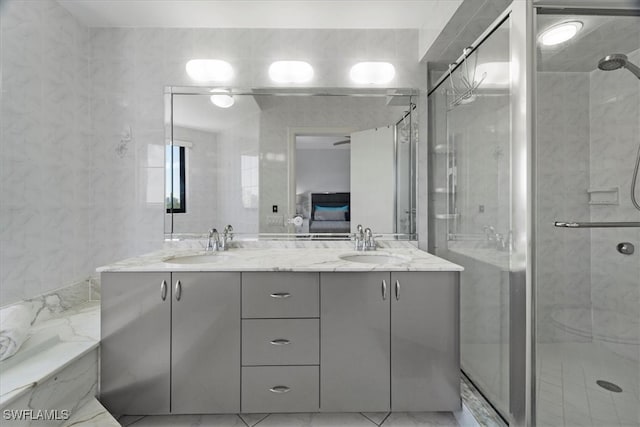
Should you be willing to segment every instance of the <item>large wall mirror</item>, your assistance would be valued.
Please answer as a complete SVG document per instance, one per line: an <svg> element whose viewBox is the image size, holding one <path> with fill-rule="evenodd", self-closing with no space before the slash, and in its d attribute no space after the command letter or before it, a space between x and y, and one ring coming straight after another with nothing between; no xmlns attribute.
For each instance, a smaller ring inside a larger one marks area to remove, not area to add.
<svg viewBox="0 0 640 427"><path fill-rule="evenodd" d="M165 235L172 237L183 235L201 235L212 227L220 229L231 223L236 233L254 235L289 234L293 237L346 238L359 223L378 234L396 234L404 238L416 239L416 198L417 90L380 90L337 89L321 93L303 89L245 90L220 90L213 88L170 88L166 91L167 133L165 187L166 202Z"/></svg>

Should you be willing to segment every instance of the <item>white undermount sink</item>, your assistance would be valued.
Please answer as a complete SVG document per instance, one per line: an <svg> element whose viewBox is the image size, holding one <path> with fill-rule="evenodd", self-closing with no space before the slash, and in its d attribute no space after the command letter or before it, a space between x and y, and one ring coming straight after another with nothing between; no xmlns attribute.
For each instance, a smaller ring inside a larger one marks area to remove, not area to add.
<svg viewBox="0 0 640 427"><path fill-rule="evenodd" d="M225 255L221 255L213 253L211 254L207 254L189 255L172 257L165 260L163 262L171 264L189 265L200 264L204 264L217 263L228 259L229 257Z"/></svg>
<svg viewBox="0 0 640 427"><path fill-rule="evenodd" d="M344 254L339 256L339 258L345 261L360 263L373 264L395 264L402 263L410 261L410 258L404 256L381 253L367 253L365 254Z"/></svg>

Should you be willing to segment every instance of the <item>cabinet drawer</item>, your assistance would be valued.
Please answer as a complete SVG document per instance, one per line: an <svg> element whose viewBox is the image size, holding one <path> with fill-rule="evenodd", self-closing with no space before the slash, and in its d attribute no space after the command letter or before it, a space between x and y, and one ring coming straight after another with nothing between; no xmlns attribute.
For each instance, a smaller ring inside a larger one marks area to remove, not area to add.
<svg viewBox="0 0 640 427"><path fill-rule="evenodd" d="M241 411L245 413L301 412L317 412L319 408L319 366L268 366L266 367L242 367L242 388Z"/></svg>
<svg viewBox="0 0 640 427"><path fill-rule="evenodd" d="M242 321L242 365L319 365L319 319L249 319Z"/></svg>
<svg viewBox="0 0 640 427"><path fill-rule="evenodd" d="M319 317L319 273L290 273L269 272L265 273L242 273L242 318L308 318Z"/></svg>

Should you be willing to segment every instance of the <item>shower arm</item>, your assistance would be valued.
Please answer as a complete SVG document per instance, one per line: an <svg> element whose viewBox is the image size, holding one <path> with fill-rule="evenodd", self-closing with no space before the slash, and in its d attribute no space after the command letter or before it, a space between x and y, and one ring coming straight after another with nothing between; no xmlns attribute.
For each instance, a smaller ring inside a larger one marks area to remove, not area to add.
<svg viewBox="0 0 640 427"><path fill-rule="evenodd" d="M624 64L624 68L626 68L631 72L639 79L640 79L640 67L639 67L632 63L628 61Z"/></svg>

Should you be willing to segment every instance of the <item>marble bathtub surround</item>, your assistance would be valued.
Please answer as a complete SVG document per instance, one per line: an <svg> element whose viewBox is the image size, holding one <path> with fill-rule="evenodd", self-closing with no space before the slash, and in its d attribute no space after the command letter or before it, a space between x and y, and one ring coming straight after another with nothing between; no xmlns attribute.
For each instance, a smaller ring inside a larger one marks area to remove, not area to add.
<svg viewBox="0 0 640 427"><path fill-rule="evenodd" d="M36 393L39 399L46 398L46 393L38 389L56 374L90 353L97 348L100 338L100 302L92 301L66 311L60 315L38 323L31 326L30 335L16 355L0 363L0 408L5 408L17 401L23 402L25 395ZM56 394L49 390L50 395L49 399L54 399ZM38 406L33 409L41 409L47 406ZM92 382L97 382L97 377ZM95 357L97 364L97 353Z"/></svg>
<svg viewBox="0 0 640 427"><path fill-rule="evenodd" d="M100 285L99 274L94 277L89 277L60 288L32 297L16 303L0 307L0 313L15 306L25 307L29 313L29 325L34 325L60 315L66 311L91 301L95 301L100 299L99 293Z"/></svg>
<svg viewBox="0 0 640 427"><path fill-rule="evenodd" d="M31 320L31 314L29 309L25 305L17 304L0 311L0 361L4 360L14 355L22 345L28 334Z"/></svg>
<svg viewBox="0 0 640 427"><path fill-rule="evenodd" d="M339 256L352 254L357 255L362 253L353 251L352 243L346 242L305 242L304 247L295 247L301 242L269 242L269 247L245 248L231 248L222 255L208 253L213 258L224 256L223 260L207 263L185 265L165 262L171 258L195 255L208 254L202 250L186 249L187 250L165 249L141 256L128 259L98 268L97 272L118 271L134 272L151 271L311 271L315 272L348 271L461 271L462 267L418 249L413 244L406 242L394 242L371 254L398 256L401 262L384 264L371 264L341 260Z"/></svg>

